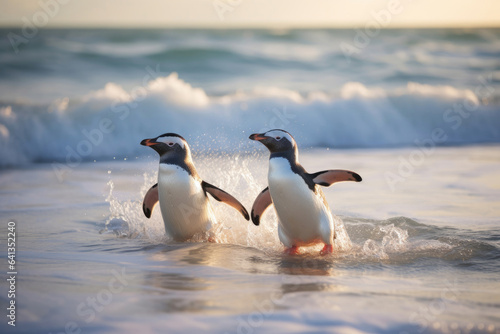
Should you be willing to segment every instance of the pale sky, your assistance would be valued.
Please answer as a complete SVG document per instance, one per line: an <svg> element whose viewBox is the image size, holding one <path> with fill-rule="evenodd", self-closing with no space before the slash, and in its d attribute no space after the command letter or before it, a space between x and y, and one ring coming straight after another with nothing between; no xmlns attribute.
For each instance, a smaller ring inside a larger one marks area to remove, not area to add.
<svg viewBox="0 0 500 334"><path fill-rule="evenodd" d="M388 13L383 22L385 27L449 27L500 26L500 0L0 0L0 26L23 26L24 19L48 27L74 26L97 27L213 27L221 28L248 27L362 27L374 20L373 12ZM47 4L46 9L42 8L41 4Z"/></svg>

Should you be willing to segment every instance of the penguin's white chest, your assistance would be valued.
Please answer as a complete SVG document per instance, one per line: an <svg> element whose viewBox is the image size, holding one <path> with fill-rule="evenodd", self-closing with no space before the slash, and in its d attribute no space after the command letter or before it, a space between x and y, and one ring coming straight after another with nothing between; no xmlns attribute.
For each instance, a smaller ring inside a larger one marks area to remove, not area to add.
<svg viewBox="0 0 500 334"><path fill-rule="evenodd" d="M196 234L205 232L211 228L211 224L216 222L208 199L200 183L196 180L184 169L176 165L161 163L159 169L158 178L159 202L165 226L166 232L177 241L184 241L192 237Z"/></svg>
<svg viewBox="0 0 500 334"><path fill-rule="evenodd" d="M292 171L289 161L284 158L270 158L268 179L269 185L269 189L279 220L279 237L283 244L288 247L313 244L318 242L322 242L330 244L333 240L333 222L331 214L329 210L325 205L322 197L320 193L316 194L310 189L301 176Z"/></svg>

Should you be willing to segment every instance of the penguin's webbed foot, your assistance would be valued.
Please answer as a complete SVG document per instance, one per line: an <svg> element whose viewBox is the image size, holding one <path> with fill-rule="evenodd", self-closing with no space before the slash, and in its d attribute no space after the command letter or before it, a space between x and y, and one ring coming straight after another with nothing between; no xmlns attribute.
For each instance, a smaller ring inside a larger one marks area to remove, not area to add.
<svg viewBox="0 0 500 334"><path fill-rule="evenodd" d="M331 245L326 244L325 245L321 251L320 250L320 255L325 255L333 253L333 245L329 244Z"/></svg>
<svg viewBox="0 0 500 334"><path fill-rule="evenodd" d="M298 255L300 254L299 249L299 247L295 246L291 246L293 247L287 248L285 249L284 253L287 255Z"/></svg>

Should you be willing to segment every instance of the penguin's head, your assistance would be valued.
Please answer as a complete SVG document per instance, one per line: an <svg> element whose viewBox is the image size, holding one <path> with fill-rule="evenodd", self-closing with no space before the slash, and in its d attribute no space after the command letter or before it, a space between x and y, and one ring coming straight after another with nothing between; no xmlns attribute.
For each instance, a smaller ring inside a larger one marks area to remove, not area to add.
<svg viewBox="0 0 500 334"><path fill-rule="evenodd" d="M150 147L159 153L160 157L167 155L178 155L190 157L190 150L188 145L185 139L181 136L177 134L173 133L166 133L154 138L141 140L141 145Z"/></svg>
<svg viewBox="0 0 500 334"><path fill-rule="evenodd" d="M293 137L286 131L279 129L275 129L263 133L259 133L250 135L249 139L259 141L268 148L271 153L294 151L296 150L296 143Z"/></svg>

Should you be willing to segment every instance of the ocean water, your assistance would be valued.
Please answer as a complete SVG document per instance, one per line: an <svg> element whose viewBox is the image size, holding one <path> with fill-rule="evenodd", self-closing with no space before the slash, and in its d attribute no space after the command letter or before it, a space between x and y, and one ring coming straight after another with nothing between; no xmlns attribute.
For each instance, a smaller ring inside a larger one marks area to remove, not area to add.
<svg viewBox="0 0 500 334"><path fill-rule="evenodd" d="M347 57L341 47L354 44L355 30L251 30L247 31L155 30L43 30L15 53L5 37L0 42L0 269L6 278L8 222L16 222L16 327L7 325L8 289L5 279L0 285L0 303L5 314L0 324L1 333L182 333L186 332L233 333L500 333L500 200L500 31L495 29L449 30L387 30L372 38L369 44ZM230 208L211 199L219 224L215 228L222 243L175 243L165 234L159 209L148 219L142 214L142 196L157 179L157 153L139 145L140 140L168 132L178 132L189 141L200 176L234 195L249 209L266 182L268 153L264 147L247 139L250 133L280 127L292 132L299 145L301 162L309 172L332 168L351 169L364 177L361 183L342 182L324 190L338 227L346 231L352 247L328 256L318 256L319 248L305 248L300 256L285 256L278 240L276 215L269 209L258 228ZM12 30L0 30L4 37Z"/></svg>
<svg viewBox="0 0 500 334"><path fill-rule="evenodd" d="M433 129L442 128L446 135L433 143L440 146L500 142L500 29L477 30L387 30L372 38L366 46L359 48L355 30L241 30L42 30L26 44L18 45L17 54L7 38L0 39L0 165L4 167L24 165L34 162L64 161L70 163L120 157L134 158L145 151L136 143L144 138L169 131L181 133L204 150L254 150L245 137L257 130L286 127L306 148L317 147L353 148L413 146L419 141L432 140ZM16 31L2 30L3 37Z"/></svg>
<svg viewBox="0 0 500 334"><path fill-rule="evenodd" d="M364 176L362 183L340 183L324 191L333 212L344 225L352 244L350 249L327 256L318 256L320 248L306 249L298 256L285 256L278 240L276 218L271 209L266 213L259 228L241 218L232 208L212 200L220 225L216 227L221 243L174 243L165 234L159 209L149 221L141 212L142 195L155 180L157 165L156 157L134 161L116 161L84 163L74 169L66 181L60 184L49 163L4 172L0 176L0 217L2 221L2 251L5 255L5 233L8 221L15 220L18 241L17 258L17 324L15 330L2 321L0 328L3 333L88 333L157 332L180 333L198 331L213 333L300 333L498 333L500 329L499 305L500 239L498 195L500 159L499 145L458 148L439 148L409 177L392 191L383 175L413 151L408 149L315 150L301 152L304 167L312 171L330 167L351 168ZM196 155L194 159L201 176L235 195L248 209L266 182L267 154L260 153L252 156L226 154ZM7 288L2 283L0 297L4 306L7 302ZM3 255L0 264L6 269L6 259Z"/></svg>

